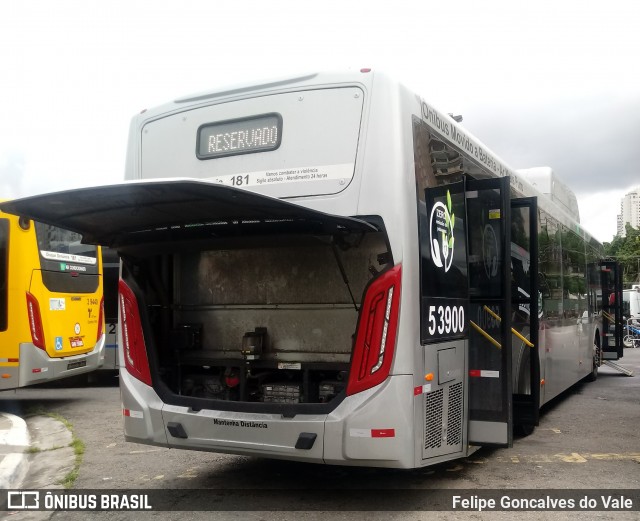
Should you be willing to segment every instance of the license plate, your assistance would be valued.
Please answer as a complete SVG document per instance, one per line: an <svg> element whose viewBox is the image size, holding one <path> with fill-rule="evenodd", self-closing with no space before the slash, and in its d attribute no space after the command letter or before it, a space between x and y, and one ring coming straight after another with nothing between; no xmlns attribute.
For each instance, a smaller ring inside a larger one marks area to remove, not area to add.
<svg viewBox="0 0 640 521"><path fill-rule="evenodd" d="M82 337L70 337L70 343L72 348L82 347L84 346Z"/></svg>
<svg viewBox="0 0 640 521"><path fill-rule="evenodd" d="M67 367L67 370L76 369L76 368L85 367L86 365L86 360L82 360L80 361L70 362Z"/></svg>

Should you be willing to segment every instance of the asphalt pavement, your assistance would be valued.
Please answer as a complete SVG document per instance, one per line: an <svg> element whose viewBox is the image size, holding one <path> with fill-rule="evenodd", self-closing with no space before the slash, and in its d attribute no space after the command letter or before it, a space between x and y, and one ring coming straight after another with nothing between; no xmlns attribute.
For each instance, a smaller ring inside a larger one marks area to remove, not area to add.
<svg viewBox="0 0 640 521"><path fill-rule="evenodd" d="M72 446L73 434L61 420L61 416L53 414L46 408L42 412L33 414L23 414L24 418L8 412L0 412L0 489L19 489L24 487L38 489L63 488L63 479L77 464ZM637 437L637 423L632 419L621 418L617 423L613 422L605 415L602 419L621 440ZM613 446L610 439L605 448L607 453L590 454L594 451L588 447L583 447L587 459L601 462L603 466L610 460L624 459L626 448ZM506 458L513 463L517 459L520 465L525 465L530 460L535 463L543 460L535 451L541 451L542 447L533 446L534 456L524 452L519 456L516 450L505 455L499 454L492 458L499 463ZM629 356L620 360L620 365L636 369L636 378L640 377L638 350L624 350ZM607 402L608 396L605 385L585 387L585 392L598 391L594 396L598 404ZM570 415L587 417L580 407L579 400L574 399L571 406L564 413ZM616 383L610 377L617 374L610 368L603 368L604 383ZM538 446L547 439L543 436L538 439L534 437L525 447L520 446L520 451L537 441ZM560 429L540 429L548 436L559 435ZM5 408L13 412L24 413L23 406ZM555 453L544 460L550 459L549 466L561 455ZM484 478L486 486L493 485L487 481L492 474L484 474ZM614 389L616 395L622 390L616 385ZM37 389L33 389L26 394L33 393L37 394ZM637 452L629 456L637 459ZM86 482L95 488L95 482ZM544 417L549 420L549 410ZM580 451L580 447L574 447L574 451ZM497 487L501 486L502 482L497 483ZM631 400L637 400L637 395Z"/></svg>

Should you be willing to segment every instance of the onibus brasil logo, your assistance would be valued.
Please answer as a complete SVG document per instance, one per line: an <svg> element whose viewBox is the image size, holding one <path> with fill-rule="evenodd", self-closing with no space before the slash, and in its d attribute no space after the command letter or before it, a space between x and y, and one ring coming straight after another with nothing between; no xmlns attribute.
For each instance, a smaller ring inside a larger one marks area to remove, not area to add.
<svg viewBox="0 0 640 521"><path fill-rule="evenodd" d="M431 210L430 221L430 235L431 257L435 265L447 272L450 268L452 263L454 250L454 215L452 211L451 193L447 190L446 205L441 202L436 202Z"/></svg>

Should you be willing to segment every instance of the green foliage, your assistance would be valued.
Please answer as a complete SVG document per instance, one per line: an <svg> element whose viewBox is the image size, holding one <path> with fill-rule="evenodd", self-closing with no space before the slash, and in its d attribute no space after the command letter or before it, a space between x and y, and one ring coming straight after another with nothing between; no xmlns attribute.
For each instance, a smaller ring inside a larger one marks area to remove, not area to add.
<svg viewBox="0 0 640 521"><path fill-rule="evenodd" d="M611 243L604 243L606 255L616 259L622 267L623 271L623 285L628 288L634 283L640 283L640 231L628 224L626 226L626 237L620 237L616 236Z"/></svg>

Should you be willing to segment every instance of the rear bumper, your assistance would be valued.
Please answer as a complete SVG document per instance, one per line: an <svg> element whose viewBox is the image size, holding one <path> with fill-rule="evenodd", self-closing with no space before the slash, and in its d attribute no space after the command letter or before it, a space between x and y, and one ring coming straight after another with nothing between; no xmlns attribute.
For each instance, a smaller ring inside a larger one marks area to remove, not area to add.
<svg viewBox="0 0 640 521"><path fill-rule="evenodd" d="M373 389L348 397L329 415L298 415L288 419L280 415L211 410L193 411L186 407L165 404L152 388L131 377L126 371L120 371L121 393L123 402L125 438L129 441L177 448L321 463L401 468L415 467L412 438L413 424L411 401L413 397L412 376L395 376ZM398 403L399 399L405 401L405 407Z"/></svg>
<svg viewBox="0 0 640 521"><path fill-rule="evenodd" d="M21 387L90 372L99 368L104 362L105 334L101 338L97 343L92 351L82 354L58 358L50 358L46 352L30 343L20 344L19 384L12 387Z"/></svg>

